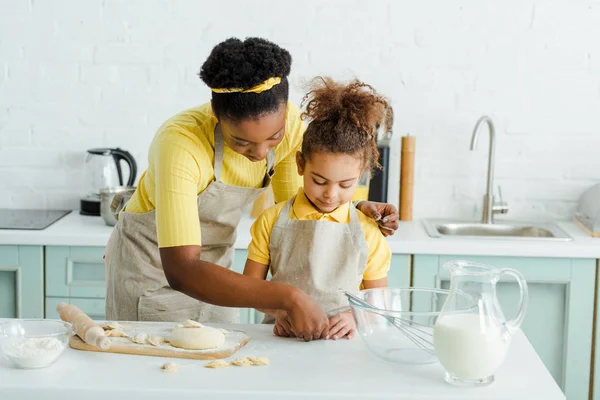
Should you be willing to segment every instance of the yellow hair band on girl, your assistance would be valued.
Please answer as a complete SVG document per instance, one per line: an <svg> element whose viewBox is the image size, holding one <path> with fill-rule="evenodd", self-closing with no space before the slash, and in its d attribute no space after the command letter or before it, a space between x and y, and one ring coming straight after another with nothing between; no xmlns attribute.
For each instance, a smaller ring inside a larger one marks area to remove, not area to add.
<svg viewBox="0 0 600 400"><path fill-rule="evenodd" d="M270 89L281 82L281 77L271 77L260 84L248 89L236 88L211 88L212 91L216 93L251 93L249 92L257 93L261 93Z"/></svg>

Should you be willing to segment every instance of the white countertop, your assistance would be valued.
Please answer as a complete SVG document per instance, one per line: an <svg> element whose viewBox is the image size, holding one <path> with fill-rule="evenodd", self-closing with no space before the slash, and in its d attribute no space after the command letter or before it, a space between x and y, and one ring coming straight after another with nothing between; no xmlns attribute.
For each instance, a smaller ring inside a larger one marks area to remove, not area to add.
<svg viewBox="0 0 600 400"><path fill-rule="evenodd" d="M33 370L22 370L9 367L6 360L0 361L0 399L32 399L59 400L75 398L89 400L124 399L130 400L177 399L278 399L384 399L504 399L509 400L528 399L559 400L565 397L522 332L516 333L506 359L495 375L496 381L489 386L481 388L459 388L445 383L443 367L439 364L415 366L396 364L381 360L369 352L360 338L336 341L324 340L305 343L294 339L274 337L268 325L221 325L226 328L244 330L252 336L250 343L233 356L268 356L272 364L264 367L233 367L222 369L207 369L203 367L206 361L164 358L80 351L68 348L55 364L43 369ZM160 367L166 361L177 361L181 366L179 373L169 374L161 372Z"/></svg>
<svg viewBox="0 0 600 400"><path fill-rule="evenodd" d="M401 222L398 231L387 240L394 254L473 255L584 258L593 258L600 259L600 239L590 237L582 231L572 222L562 222L558 223L574 240L564 242L560 241L498 239L464 239L432 238L428 236L420 219L412 222ZM37 245L86 246L105 246L113 228L105 225L101 217L82 216L75 210L44 230L0 230L0 245ZM239 226L237 239L235 245L237 249L246 249L250 241L249 229L253 220L245 216Z"/></svg>

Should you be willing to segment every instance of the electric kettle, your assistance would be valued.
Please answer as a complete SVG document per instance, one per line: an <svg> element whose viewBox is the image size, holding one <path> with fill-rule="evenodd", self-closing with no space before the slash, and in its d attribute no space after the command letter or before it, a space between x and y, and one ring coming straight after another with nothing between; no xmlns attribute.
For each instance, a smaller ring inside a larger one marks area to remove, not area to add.
<svg viewBox="0 0 600 400"><path fill-rule="evenodd" d="M133 187L137 174L137 165L133 156L128 152L119 148L95 148L87 150L85 169L87 186L86 193L80 200L80 214L99 216L101 215L100 209L101 201L100 194L102 190L118 187ZM122 165L123 160L128 167L129 171L128 179L124 180Z"/></svg>

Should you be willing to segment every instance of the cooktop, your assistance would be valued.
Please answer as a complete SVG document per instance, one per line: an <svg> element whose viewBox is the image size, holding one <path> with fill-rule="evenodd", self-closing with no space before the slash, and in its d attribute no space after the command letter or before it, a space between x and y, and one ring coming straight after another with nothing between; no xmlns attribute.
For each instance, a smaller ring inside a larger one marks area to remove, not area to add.
<svg viewBox="0 0 600 400"><path fill-rule="evenodd" d="M71 210L37 210L15 209L0 209L0 229L29 230L43 230L71 212Z"/></svg>

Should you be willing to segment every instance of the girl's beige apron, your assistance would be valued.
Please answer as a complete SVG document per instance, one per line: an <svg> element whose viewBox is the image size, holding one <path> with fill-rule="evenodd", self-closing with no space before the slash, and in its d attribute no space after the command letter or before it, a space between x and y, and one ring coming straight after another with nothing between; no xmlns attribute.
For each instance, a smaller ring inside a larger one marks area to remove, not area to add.
<svg viewBox="0 0 600 400"><path fill-rule="evenodd" d="M297 287L312 297L321 307L326 312L348 305L346 297L338 288L354 291L359 290L368 259L369 250L355 207L349 207L350 224L346 224L327 221L311 220L297 220L288 218L295 196L283 208L272 230L269 248L271 259L270 263L271 281L284 283ZM266 315L262 323L271 323L275 321L270 315Z"/></svg>
<svg viewBox="0 0 600 400"><path fill-rule="evenodd" d="M112 320L169 321L181 321L187 319L216 322L239 322L239 309L214 306L199 301L180 292L174 291L169 285L162 267L158 246L154 211L138 214L122 211L108 243L105 258L107 279L106 318ZM215 178L197 198L199 219L202 233L202 250L200 259L230 269L232 265L237 226L241 217L243 207L258 198L270 184L274 171L274 153L272 148L267 157L267 168L262 187L257 189L234 186L223 183L220 179L224 150L224 141L217 124L214 134L215 146L214 171ZM119 200L113 201L113 212L118 212Z"/></svg>

